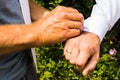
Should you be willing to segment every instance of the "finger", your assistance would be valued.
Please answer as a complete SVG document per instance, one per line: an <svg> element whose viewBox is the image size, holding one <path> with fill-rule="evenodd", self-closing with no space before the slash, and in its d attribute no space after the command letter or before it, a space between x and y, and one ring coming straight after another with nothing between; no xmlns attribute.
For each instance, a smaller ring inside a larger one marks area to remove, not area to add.
<svg viewBox="0 0 120 80"><path fill-rule="evenodd" d="M80 12L76 9L71 7L66 7L66 10L69 12L79 13Z"/></svg>
<svg viewBox="0 0 120 80"><path fill-rule="evenodd" d="M75 21L66 21L66 25L67 24L69 29L77 29L82 30L83 28L83 26L81 22Z"/></svg>
<svg viewBox="0 0 120 80"><path fill-rule="evenodd" d="M70 56L70 62L71 64L75 64L75 62L80 52L77 45L74 45L74 49L73 47L72 52Z"/></svg>
<svg viewBox="0 0 120 80"><path fill-rule="evenodd" d="M66 43L64 49L64 53L66 60L69 60L70 58L71 53L68 53L67 49L68 50L72 51L72 49L71 43L68 42L70 41L66 41Z"/></svg>
<svg viewBox="0 0 120 80"><path fill-rule="evenodd" d="M90 55L89 51L82 49L84 50L81 50L79 55L76 61L76 65L80 67L81 69L82 70L87 62L90 56Z"/></svg>
<svg viewBox="0 0 120 80"><path fill-rule="evenodd" d="M73 12L78 13L78 10L71 7L58 6L54 9L58 10L63 11L63 10L69 12Z"/></svg>
<svg viewBox="0 0 120 80"><path fill-rule="evenodd" d="M66 60L70 60L70 58L71 54L67 53L66 55L65 53L65 58Z"/></svg>
<svg viewBox="0 0 120 80"><path fill-rule="evenodd" d="M95 55L92 56L89 62L84 69L83 69L82 74L83 74L83 76L86 76L90 71L93 71L95 69L96 65L98 62L99 61L99 53L96 53ZM97 55L96 55L97 54Z"/></svg>
<svg viewBox="0 0 120 80"><path fill-rule="evenodd" d="M84 19L83 15L80 13L66 13L65 16L65 18L75 21L79 21L83 23Z"/></svg>

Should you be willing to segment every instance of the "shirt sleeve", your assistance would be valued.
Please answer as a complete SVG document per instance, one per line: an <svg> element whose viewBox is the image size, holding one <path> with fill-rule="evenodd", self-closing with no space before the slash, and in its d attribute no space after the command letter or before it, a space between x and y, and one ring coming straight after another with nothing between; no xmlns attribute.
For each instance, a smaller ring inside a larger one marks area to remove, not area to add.
<svg viewBox="0 0 120 80"><path fill-rule="evenodd" d="M93 7L92 11L91 16L84 21L84 31L92 32L93 33L99 36L101 42L103 38L108 30L110 30L112 27L117 21L120 17L120 0L96 0L96 3Z"/></svg>

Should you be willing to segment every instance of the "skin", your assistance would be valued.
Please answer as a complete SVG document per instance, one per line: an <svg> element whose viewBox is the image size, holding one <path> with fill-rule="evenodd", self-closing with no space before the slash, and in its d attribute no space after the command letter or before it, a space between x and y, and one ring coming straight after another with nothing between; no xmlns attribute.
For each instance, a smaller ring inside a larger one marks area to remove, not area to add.
<svg viewBox="0 0 120 80"><path fill-rule="evenodd" d="M100 40L97 35L94 34L89 32L84 32L79 36L75 37L68 40L66 42L64 49L64 54L66 59L70 61L71 64L75 64L77 66L78 70L82 72L83 76L85 76L91 71L95 69L96 65L97 64L99 60L100 46ZM71 53L69 53L65 50L70 49L71 51Z"/></svg>
<svg viewBox="0 0 120 80"><path fill-rule="evenodd" d="M47 9L40 6L33 1L35 0L29 0L30 9L31 17L32 21L35 21L40 19L44 17L45 16L51 12Z"/></svg>
<svg viewBox="0 0 120 80"><path fill-rule="evenodd" d="M21 25L17 24L0 25L0 36L2 36L2 38L0 38L0 55L4 55L13 53L26 49L38 46L46 45L50 44L54 44L65 41L66 40L69 38L79 35L82 29L82 25L83 17L81 13L80 13L76 10L72 8L69 8L60 6L56 7L53 11L49 12L49 11L43 8L39 7L31 0L30 0L30 4L31 16L33 17L31 17L34 22L30 24L26 25L22 24ZM41 12L36 12L39 11ZM34 9L35 8L37 9Z"/></svg>

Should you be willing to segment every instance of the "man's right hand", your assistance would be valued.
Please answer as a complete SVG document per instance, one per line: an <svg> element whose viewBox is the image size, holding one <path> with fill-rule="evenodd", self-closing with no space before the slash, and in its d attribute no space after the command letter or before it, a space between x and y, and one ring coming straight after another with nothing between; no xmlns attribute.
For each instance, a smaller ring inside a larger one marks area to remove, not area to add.
<svg viewBox="0 0 120 80"><path fill-rule="evenodd" d="M37 33L37 38L36 40L37 44L42 45L50 44L54 44L60 42L62 42L68 39L69 38L79 35L81 31L83 28L83 19L84 21L83 15L76 10L77 9L70 8L59 6L57 7L46 16L43 18L32 24L34 25L31 25L35 27L32 29L35 29L35 33Z"/></svg>

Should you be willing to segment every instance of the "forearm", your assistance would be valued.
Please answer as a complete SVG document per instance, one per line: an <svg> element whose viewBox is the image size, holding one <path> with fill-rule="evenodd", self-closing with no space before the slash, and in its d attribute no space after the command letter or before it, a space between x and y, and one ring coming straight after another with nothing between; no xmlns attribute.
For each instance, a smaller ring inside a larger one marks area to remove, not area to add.
<svg viewBox="0 0 120 80"><path fill-rule="evenodd" d="M13 52L18 52L18 51L33 47L35 46L35 44L36 36L35 36L36 34L34 30L31 25L1 25L0 28L0 37L1 35L0 42L0 55L9 54Z"/></svg>
<svg viewBox="0 0 120 80"><path fill-rule="evenodd" d="M43 17L49 13L49 10L42 7L37 4L32 0L29 0L30 8L31 17L33 21L37 20Z"/></svg>
<svg viewBox="0 0 120 80"><path fill-rule="evenodd" d="M13 53L29 48L34 47L39 45L40 47L41 43L39 39L39 41L37 41L37 30L34 30L36 29L32 27L36 27L36 24L32 25L34 24L25 25L21 24L22 25L16 24L9 25L9 24L7 25L0 25L0 37L1 35L0 42L0 55L10 54ZM46 15L46 14L48 11L48 10L38 6L37 4L32 1L34 0L29 0L30 5L31 17L34 21L39 19ZM37 44L38 43L40 44Z"/></svg>

